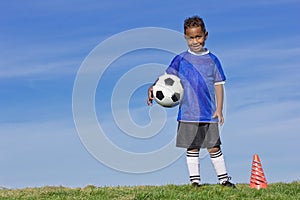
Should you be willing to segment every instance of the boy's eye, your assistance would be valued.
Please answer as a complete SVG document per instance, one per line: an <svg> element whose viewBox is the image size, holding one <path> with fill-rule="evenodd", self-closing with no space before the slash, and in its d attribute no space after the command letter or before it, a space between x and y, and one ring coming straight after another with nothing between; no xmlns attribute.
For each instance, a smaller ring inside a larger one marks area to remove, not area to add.
<svg viewBox="0 0 300 200"><path fill-rule="evenodd" d="M186 37L187 40L191 40L195 39L198 40L202 38L202 36L200 35L196 35L198 36L190 37Z"/></svg>
<svg viewBox="0 0 300 200"><path fill-rule="evenodd" d="M201 39L202 37L202 35L198 35L193 38L197 39Z"/></svg>

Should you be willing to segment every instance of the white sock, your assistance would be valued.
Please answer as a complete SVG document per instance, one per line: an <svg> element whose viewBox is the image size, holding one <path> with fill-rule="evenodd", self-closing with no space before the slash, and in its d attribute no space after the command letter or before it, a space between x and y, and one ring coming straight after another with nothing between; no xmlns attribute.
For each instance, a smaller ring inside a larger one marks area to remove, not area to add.
<svg viewBox="0 0 300 200"><path fill-rule="evenodd" d="M193 183L200 183L200 176L199 165L200 167L199 158L199 151L197 152L190 151L188 150L186 155L186 159L189 172L190 181Z"/></svg>
<svg viewBox="0 0 300 200"><path fill-rule="evenodd" d="M218 150L220 151L214 153L210 153L210 155L211 161L214 167L219 180L220 184L228 180L228 176L224 159L224 157L221 150Z"/></svg>

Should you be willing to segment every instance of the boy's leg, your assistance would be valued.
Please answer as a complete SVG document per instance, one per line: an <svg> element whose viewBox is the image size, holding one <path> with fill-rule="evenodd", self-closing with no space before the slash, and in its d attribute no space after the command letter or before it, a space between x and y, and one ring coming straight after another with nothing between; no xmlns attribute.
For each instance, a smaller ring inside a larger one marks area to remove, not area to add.
<svg viewBox="0 0 300 200"><path fill-rule="evenodd" d="M200 184L200 169L199 156L199 149L187 149L186 158L188 168L189 172L190 180L192 184Z"/></svg>
<svg viewBox="0 0 300 200"><path fill-rule="evenodd" d="M220 183L221 184L227 181L229 181L229 179L226 168L224 157L222 152L220 148L220 146L216 146L218 147L215 147L208 149L208 151L210 154L211 161L214 167Z"/></svg>

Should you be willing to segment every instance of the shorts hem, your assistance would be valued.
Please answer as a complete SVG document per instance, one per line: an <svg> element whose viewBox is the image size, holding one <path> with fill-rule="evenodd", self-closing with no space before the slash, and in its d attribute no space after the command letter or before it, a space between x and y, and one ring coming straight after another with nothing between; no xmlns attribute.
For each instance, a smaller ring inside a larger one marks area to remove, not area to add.
<svg viewBox="0 0 300 200"><path fill-rule="evenodd" d="M180 148L193 149L208 149L213 148L219 146L221 146L221 143L219 143L214 145L200 146L189 146L182 144L176 144L176 147Z"/></svg>

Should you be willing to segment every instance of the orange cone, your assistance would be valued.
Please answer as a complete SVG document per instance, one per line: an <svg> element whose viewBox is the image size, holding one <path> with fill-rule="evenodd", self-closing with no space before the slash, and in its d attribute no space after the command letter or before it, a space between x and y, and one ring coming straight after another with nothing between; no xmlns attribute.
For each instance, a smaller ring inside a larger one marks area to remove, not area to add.
<svg viewBox="0 0 300 200"><path fill-rule="evenodd" d="M267 183L263 170L259 157L256 153L253 157L252 168L250 183L250 188L257 188L255 189L267 188Z"/></svg>

